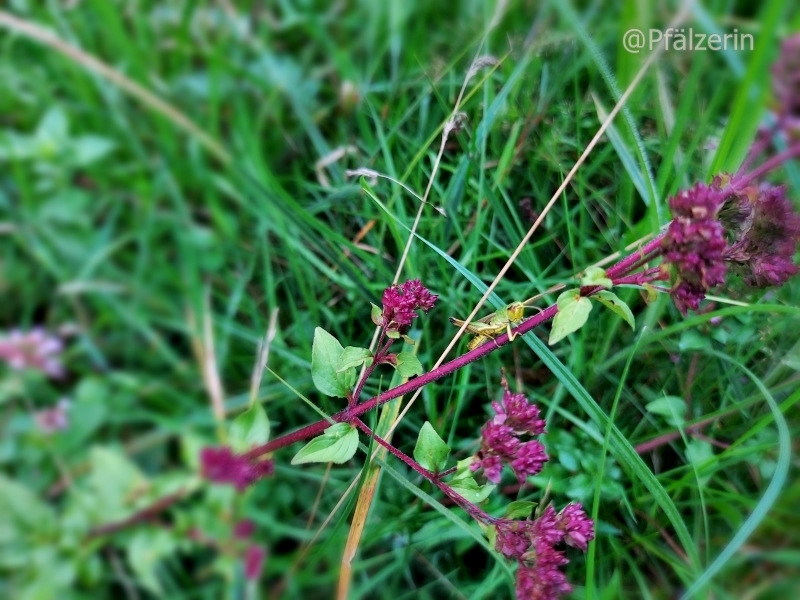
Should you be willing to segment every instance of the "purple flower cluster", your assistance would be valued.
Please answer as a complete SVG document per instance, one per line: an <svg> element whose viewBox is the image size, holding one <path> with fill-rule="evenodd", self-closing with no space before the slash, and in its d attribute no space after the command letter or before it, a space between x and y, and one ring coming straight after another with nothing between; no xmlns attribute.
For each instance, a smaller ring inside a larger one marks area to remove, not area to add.
<svg viewBox="0 0 800 600"><path fill-rule="evenodd" d="M207 447L202 449L200 455L201 471L204 477L213 482L231 484L241 491L261 478L270 475L274 472L274 463L271 459L253 462L243 456L237 455L228 447L224 446L219 448Z"/></svg>
<svg viewBox="0 0 800 600"><path fill-rule="evenodd" d="M260 577L266 555L266 550L261 546L249 542L244 550L243 559L244 572L245 578L251 581L257 581ZM248 542L255 531L255 524L249 520L242 520L235 524L233 532L235 539L241 541Z"/></svg>
<svg viewBox="0 0 800 600"><path fill-rule="evenodd" d="M779 117L792 121L795 126L800 125L800 75L800 34L795 34L783 42L779 58L772 67L773 83L773 91L778 105Z"/></svg>
<svg viewBox="0 0 800 600"><path fill-rule="evenodd" d="M419 279L407 281L400 285L394 284L385 289L382 299L383 307L381 326L388 332L396 332L402 334L408 331L413 319L417 317L416 309L426 312L432 308L438 296L432 295L428 289L424 287Z"/></svg>
<svg viewBox="0 0 800 600"><path fill-rule="evenodd" d="M70 399L65 398L61 398L56 406L38 411L34 415L35 422L39 430L46 435L50 435L58 431L67 429L69 425L68 411L71 405Z"/></svg>
<svg viewBox="0 0 800 600"><path fill-rule="evenodd" d="M717 216L721 204L722 196L719 191L703 184L698 184L692 188L681 192L668 201L674 217L663 240L664 262L673 266L677 272L677 280L671 291L672 299L683 314L687 314L689 309L696 310L708 290L717 285L723 283L727 268L724 259L724 252L726 248L725 231Z"/></svg>
<svg viewBox="0 0 800 600"><path fill-rule="evenodd" d="M545 432L545 422L541 419L538 407L530 402L523 394L511 394L506 380L503 376L504 395L501 403L493 402L492 406L496 415L482 427L481 447L471 467L473 471L482 470L489 481L496 483L500 481L503 464L509 464L519 480L523 481L529 476L537 474L542 470L543 465L548 459L544 446L537 440L522 441L521 436L530 436L539 435Z"/></svg>
<svg viewBox="0 0 800 600"><path fill-rule="evenodd" d="M786 282L788 278L798 273L798 269L792 261L800 238L800 215L794 212L791 202L787 199L785 186L766 186L758 190L736 195L726 200L726 211L738 216L728 229L734 239L724 254L725 260L730 263L734 271L741 275L748 285L758 287L779 286ZM727 205L733 206L727 211Z"/></svg>
<svg viewBox="0 0 800 600"><path fill-rule="evenodd" d="M516 585L517 598L521 600L555 600L561 595L569 593L572 589L560 567L569 563L563 551L557 549L557 545L564 544L586 551L588 542L594 538L594 523L584 512L580 504L571 503L558 514L552 506L548 507L540 517L533 521L518 521L502 519L496 523L496 549L506 556L519 562Z"/></svg>
<svg viewBox="0 0 800 600"><path fill-rule="evenodd" d="M260 578L264 561L266 557L266 552L263 547L256 545L249 545L245 551L244 558L244 574L246 579L252 581L256 581Z"/></svg>
<svg viewBox="0 0 800 600"><path fill-rule="evenodd" d="M63 347L61 339L48 333L43 328L36 328L24 333L18 330L11 331L9 334L0 336L0 359L4 360L14 370L32 369L37 370L52 378L59 378L63 376L64 370L60 358Z"/></svg>

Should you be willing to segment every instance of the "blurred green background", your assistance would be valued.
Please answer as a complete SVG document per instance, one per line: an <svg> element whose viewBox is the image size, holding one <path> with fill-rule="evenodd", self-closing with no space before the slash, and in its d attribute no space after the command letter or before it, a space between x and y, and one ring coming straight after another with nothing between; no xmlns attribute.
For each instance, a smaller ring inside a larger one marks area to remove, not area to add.
<svg viewBox="0 0 800 600"><path fill-rule="evenodd" d="M426 207L400 279L419 277L441 300L413 331L421 364L430 368L454 333L446 318L467 315L505 262L647 57L626 52L620 40L627 29L665 28L680 7L670 2L312 2L12 0L0 10L0 332L46 330L64 343L62 377L0 365L0 598L331 598L335 589L355 500L345 492L362 467L363 455L339 467L288 465L295 448L276 453L276 475L242 494L200 481L197 450L220 441L220 410L230 419L247 405L259 346L274 319L268 365L275 373L330 414L342 406L314 391L310 376L312 330L321 325L345 344L367 347L373 331L369 307L393 280L419 201L386 179L372 185L389 216L344 171L366 166L424 193L442 134L475 53L499 59L468 82L462 104L464 128L449 137L429 198L446 216ZM664 296L648 304L637 290L620 290L638 318L635 333L609 311L593 313L589 326L551 349L557 372L520 341L429 387L395 433L395 444L410 453L422 422L428 419L461 459L474 452L490 400L497 398L501 367L547 414L550 463L529 486L496 494L486 509L500 515L510 500L523 499L599 503L598 537L592 554L571 553L568 570L578 598L676 598L691 585L749 522L757 527L697 598L792 598L800 594L796 462L780 494L768 487L788 453L779 449L775 415L765 403L765 392L778 401L792 433L798 432L798 280L776 290L754 294L735 281L718 295L752 306L710 303L710 312L684 319ZM712 0L695 5L684 24L703 32L747 31L756 39L753 52L666 52L649 71L496 291L503 302L528 298L651 233L669 220L666 199L678 190L738 166L771 105L769 69L783 37L800 30L800 12L792 1L755 3ZM503 598L514 588L507 571L463 530L384 473L354 562L350 598ZM685 527L678 533L630 461L609 453L602 480L596 479L606 429L574 400L583 394L609 414L618 386L622 392L615 423L644 460ZM255 392L271 418L273 437L318 418L280 379L265 371ZM181 498L151 519L113 532L97 531L175 493ZM246 579L243 558L254 544L268 553L259 579ZM795 163L773 175L799 198L800 172ZM437 494L396 461L389 463L415 487ZM256 526L247 540L235 539L234 526L246 518ZM643 327L647 328L623 383L623 368ZM388 387L388 372L367 382L368 393Z"/></svg>

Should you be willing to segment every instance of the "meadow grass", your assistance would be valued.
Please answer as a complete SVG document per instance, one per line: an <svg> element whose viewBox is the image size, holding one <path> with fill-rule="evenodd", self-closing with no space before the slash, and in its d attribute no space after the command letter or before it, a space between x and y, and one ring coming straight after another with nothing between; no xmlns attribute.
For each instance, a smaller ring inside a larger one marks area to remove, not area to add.
<svg viewBox="0 0 800 600"><path fill-rule="evenodd" d="M423 210L399 279L421 278L440 301L414 328L415 352L426 369L435 364L455 332L447 317L469 315L646 60L620 46L624 30L663 25L659 9L636 3L507 3L493 29L486 30L497 8L492 3L286 3L273 7L225 2L11 2L0 38L0 281L2 329L71 325L66 381L35 384L26 405L6 386L0 398L0 461L6 474L61 511L71 495L100 497L104 483L83 489L100 463L91 448L122 450L151 484L153 499L180 484L188 494L165 515L169 529L143 524L84 546L82 560L47 553L47 538L26 545L30 569L0 560L0 593L6 597L332 597L360 488L364 454L342 466L289 466L291 451L276 454L276 475L242 495L197 483L196 450L220 441L222 416L232 417L248 404L254 361L277 308L267 366L258 386L256 398L267 409L274 436L318 419L293 388L331 415L343 406L314 392L310 374L311 340L318 325L353 346L368 346L373 332L369 307L392 281L420 204L417 198L384 178L366 188L345 170L366 167L399 181L419 195L432 188ZM597 538L587 555L569 554L576 598L672 598L697 584L697 598L790 598L799 590L796 462L779 486L791 453L786 441L797 434L799 282L795 280L778 290L755 294L734 282L708 312L684 319L663 294L649 302L639 289L618 290L637 316L635 332L611 312L595 309L587 326L552 348L546 345L547 326L426 388L394 432L394 444L410 453L423 421L429 421L461 459L473 453L502 369L547 414L549 465L528 486L491 498L485 510L497 515L511 499L580 501L597 516ZM542 293L541 307L557 300L552 285L574 283L577 272L656 233L670 219L666 199L682 188L738 166L767 112L769 72L780 38L800 28L800 14L790 1L750 6L713 1L696 8L689 23L706 31L748 30L756 36L755 52L666 52L650 69L493 292L494 307ZM385 457L352 559L351 598L507 598L514 588L510 569L482 546L480 530L393 457ZM226 541L234 520L245 516L256 524L255 540L269 551L258 586L246 583L234 548L192 542L189 529ZM63 435L45 439L33 431L30 409L51 406L60 395L75 399L74 427ZM449 135L438 163L440 138L481 42L480 54L498 58L468 81L461 104L465 127ZM79 55L34 39L18 23L44 28ZM796 163L773 175L798 198L800 181ZM60 595L59 572L78 570L70 596ZM391 385L384 371L365 386L369 396ZM125 515L97 510L95 526ZM343 157L318 167L338 149Z"/></svg>

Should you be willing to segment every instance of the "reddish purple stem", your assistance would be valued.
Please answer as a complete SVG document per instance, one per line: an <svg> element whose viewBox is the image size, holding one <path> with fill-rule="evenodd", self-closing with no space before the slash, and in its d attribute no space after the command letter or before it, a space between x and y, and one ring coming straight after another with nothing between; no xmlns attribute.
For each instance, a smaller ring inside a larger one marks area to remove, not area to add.
<svg viewBox="0 0 800 600"><path fill-rule="evenodd" d="M508 334L504 333L496 338L448 362L433 370L385 392L362 403L351 406L330 417L335 422L348 422L392 400L412 392L452 373L509 343ZM332 424L329 420L321 420L271 441L248 452L245 457L253 459L292 444L320 434ZM622 260L607 270L607 276L612 279L618 279L627 274L640 263L643 258L660 252L664 233L652 240L640 250ZM557 305L552 305L525 321L511 331L515 335L522 335L554 317L558 311ZM582 290L583 295L589 295L603 288L591 287Z"/></svg>
<svg viewBox="0 0 800 600"><path fill-rule="evenodd" d="M442 365L438 368L424 374L353 407L349 407L330 417L335 422L349 422L361 415L399 397L403 396L452 373L477 360L508 343L508 334L504 333L496 338ZM255 448L245 455L248 459L253 459L301 440L320 434L332 424L329 420L321 420ZM516 336L524 334L555 316L558 310L556 305L552 305L524 322L512 331Z"/></svg>

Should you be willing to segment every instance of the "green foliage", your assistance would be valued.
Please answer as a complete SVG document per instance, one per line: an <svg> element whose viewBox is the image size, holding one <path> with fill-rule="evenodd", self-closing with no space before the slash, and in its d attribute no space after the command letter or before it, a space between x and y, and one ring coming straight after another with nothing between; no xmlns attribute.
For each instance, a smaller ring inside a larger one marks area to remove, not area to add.
<svg viewBox="0 0 800 600"><path fill-rule="evenodd" d="M463 477L461 478L452 480L448 484L452 490L473 504L478 504L487 499L497 486L491 484L479 485L473 477Z"/></svg>
<svg viewBox="0 0 800 600"><path fill-rule="evenodd" d="M591 297L593 298L624 319L631 327L631 329L635 329L635 319L631 310L627 304L617 297L617 295L606 290L602 290Z"/></svg>
<svg viewBox="0 0 800 600"><path fill-rule="evenodd" d="M229 440L231 446L235 452L244 452L250 449L254 446L263 445L269 440L270 434L270 423L266 412L261 404L255 403L244 412L237 416L230 425Z"/></svg>
<svg viewBox="0 0 800 600"><path fill-rule="evenodd" d="M359 437L358 432L353 426L347 423L337 423L332 425L321 435L308 442L294 457L290 463L294 465L322 462L330 462L338 464L343 464L352 458L358 448Z"/></svg>
<svg viewBox="0 0 800 600"><path fill-rule="evenodd" d="M443 471L446 467L447 459L450 453L450 449L437 433L431 424L426 420L421 427L413 453L413 457L421 466L430 471L436 473Z"/></svg>
<svg viewBox="0 0 800 600"><path fill-rule="evenodd" d="M574 289L562 293L557 300L558 312L553 320L551 332L548 342L549 345L553 345L565 337L581 328L587 321L589 313L592 308L591 300L587 297L581 296L578 289Z"/></svg>
<svg viewBox="0 0 800 600"><path fill-rule="evenodd" d="M368 366L372 363L372 354L370 350L366 348L360 348L348 346L344 350L339 360L338 367L336 371L338 373L346 372L350 369L363 365Z"/></svg>
<svg viewBox="0 0 800 600"><path fill-rule="evenodd" d="M312 348L311 373L314 384L319 391L327 396L338 397L345 397L355 383L356 371L352 365L340 370L343 357L350 361L350 356L345 357L345 350L337 339L320 327L316 327L314 334L314 340Z"/></svg>
<svg viewBox="0 0 800 600"><path fill-rule="evenodd" d="M597 267L590 267L585 270L580 282L581 286L601 286L605 288L611 288L613 284L612 280L608 278L604 269Z"/></svg>
<svg viewBox="0 0 800 600"><path fill-rule="evenodd" d="M424 371L421 363L414 353L406 352L401 352L396 355L396 364L394 365L400 375L405 378L409 378L414 376L421 375Z"/></svg>
<svg viewBox="0 0 800 600"><path fill-rule="evenodd" d="M532 512L536 505L536 502L526 501L514 501L509 504L504 515L505 518L515 520L524 520L531 516Z"/></svg>
<svg viewBox="0 0 800 600"><path fill-rule="evenodd" d="M447 317L467 315L501 268L644 62L621 48L621 33L630 28L666 27L667 16L636 3L587 10L569 3L509 3L480 48L494 4L378 3L277 6L268 14L234 3L144 1L125 8L110 2L12 2L6 10L104 62L166 104L168 112L78 61L3 25L0 67L0 333L39 326L64 334L64 379L0 366L0 597L28 599L145 597L246 597L250 591L284 589L286 597L325 597L336 584L361 466L357 432L343 425L340 439L325 439L319 460L351 456L325 477L325 465L290 466L290 449L275 452L276 475L241 493L200 480L199 450L227 442L241 451L320 419L297 395L335 397L325 411L341 410L367 353L383 290L393 280L440 147L442 134L475 53L496 56L500 63L478 71L463 91L463 128L450 134L398 281L418 277L441 299L412 325L415 355L398 351L398 371L380 368L365 385L363 399L387 390L392 377L414 377L436 362L453 335ZM679 596L700 580L697 596L728 598L750 593L789 599L796 590L797 506L800 496L794 470L782 481L787 437L797 438L798 282L765 293L748 290L736 279L718 295L750 306L707 304L710 312L683 319L655 287L647 299L631 289L615 289L559 311L550 349L539 340L547 325L426 388L393 433L392 442L410 455L426 422L434 423L455 461L473 454L503 367L543 409L549 463L519 491L510 477L492 491L462 461L451 482L494 515L514 514L598 497L598 535L593 556L569 550L568 578L586 598ZM626 254L666 224L670 194L738 166L768 112L770 67L779 39L800 27L797 5L773 0L751 8L711 2L692 8L693 30L754 32L757 52L666 52L647 71L610 127L493 291L483 313L538 294L537 308L559 300L550 288L586 274L580 285L608 285L601 270L586 269L614 253ZM514 574L474 524L390 455L353 563L352 598L511 597ZM128 518L172 492L182 498L158 516L114 533L91 537L92 528ZM263 578L248 588L242 573L243 550L252 542L268 549ZM45 433L36 419L67 398L67 429ZM773 174L797 200L800 180L796 164ZM366 166L407 186L380 178L359 183L344 172ZM245 518L256 523L250 540L233 539L232 527ZM594 299L611 309L585 319ZM226 419L216 420L211 401L221 400Z"/></svg>

